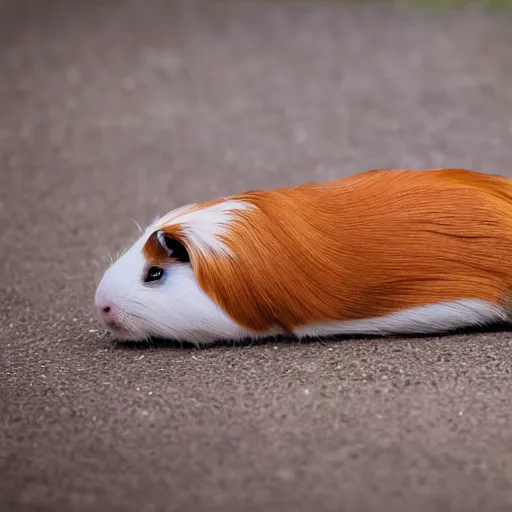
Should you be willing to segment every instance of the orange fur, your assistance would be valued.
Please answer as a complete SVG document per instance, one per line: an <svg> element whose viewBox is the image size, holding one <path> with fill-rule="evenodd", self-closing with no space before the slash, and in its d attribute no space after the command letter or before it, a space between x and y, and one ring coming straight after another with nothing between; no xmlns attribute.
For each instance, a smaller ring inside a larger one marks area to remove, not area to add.
<svg viewBox="0 0 512 512"><path fill-rule="evenodd" d="M351 320L381 316L411 307L466 298L479 299L502 305L508 301L512 280L512 179L456 169L420 170L377 170L330 182L275 190L249 192L228 198L253 203L258 208L236 213L237 221L231 225L223 240L234 256L205 256L189 243L177 223L163 228L167 233L181 240L188 248L196 277L203 290L240 325L262 332L277 324L290 331L297 326L321 322ZM161 261L166 257L154 237L150 237L144 249L145 256L152 261Z"/></svg>

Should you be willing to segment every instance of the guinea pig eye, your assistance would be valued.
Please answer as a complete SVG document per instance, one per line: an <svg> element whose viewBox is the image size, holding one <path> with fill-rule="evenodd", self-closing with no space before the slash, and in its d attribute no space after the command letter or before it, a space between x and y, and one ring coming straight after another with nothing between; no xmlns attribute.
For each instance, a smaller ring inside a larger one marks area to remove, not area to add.
<svg viewBox="0 0 512 512"><path fill-rule="evenodd" d="M161 230L157 232L157 238L160 244L167 252L169 257L181 263L190 263L190 258L187 250L183 244L177 240L167 235Z"/></svg>
<svg viewBox="0 0 512 512"><path fill-rule="evenodd" d="M163 277L164 273L164 269L160 267L156 266L151 266L148 270L144 278L144 282L147 283L157 281L161 279Z"/></svg>

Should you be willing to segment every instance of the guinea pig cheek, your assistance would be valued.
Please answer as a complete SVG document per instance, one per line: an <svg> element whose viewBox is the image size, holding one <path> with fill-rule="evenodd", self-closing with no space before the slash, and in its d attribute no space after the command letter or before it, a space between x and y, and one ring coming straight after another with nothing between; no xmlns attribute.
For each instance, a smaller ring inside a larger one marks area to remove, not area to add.
<svg viewBox="0 0 512 512"><path fill-rule="evenodd" d="M97 288L95 295L95 307L98 318L103 327L121 339L142 339L148 337L141 323L138 312L143 301L144 290L139 277L144 267L144 259L134 251L129 251L105 272Z"/></svg>

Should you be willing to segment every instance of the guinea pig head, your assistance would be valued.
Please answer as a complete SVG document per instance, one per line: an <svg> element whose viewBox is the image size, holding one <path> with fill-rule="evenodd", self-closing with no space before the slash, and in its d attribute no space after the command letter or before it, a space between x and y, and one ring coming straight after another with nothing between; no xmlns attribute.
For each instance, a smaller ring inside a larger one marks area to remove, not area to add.
<svg viewBox="0 0 512 512"><path fill-rule="evenodd" d="M173 211L152 223L138 240L116 260L104 274L96 290L95 305L101 324L121 340L141 340L157 337L181 340L196 343L205 343L224 338L234 339L244 337L248 331L229 317L198 283L197 272L203 261L214 258L230 258L229 249L223 242L223 238L233 224L242 219L243 212L250 208L250 204L239 201L222 201L186 206Z"/></svg>

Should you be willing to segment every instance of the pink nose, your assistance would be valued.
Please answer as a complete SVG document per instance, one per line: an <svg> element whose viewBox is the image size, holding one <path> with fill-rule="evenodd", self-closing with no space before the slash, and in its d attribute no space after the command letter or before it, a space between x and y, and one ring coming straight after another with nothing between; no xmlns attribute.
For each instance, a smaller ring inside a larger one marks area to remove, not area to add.
<svg viewBox="0 0 512 512"><path fill-rule="evenodd" d="M116 316L116 308L112 302L104 301L97 301L96 306L98 313L101 319L105 324L107 326L113 328L117 327Z"/></svg>
<svg viewBox="0 0 512 512"><path fill-rule="evenodd" d="M102 317L108 315L112 313L114 309L112 302L104 297L98 296L95 299L95 305L98 312Z"/></svg>
<svg viewBox="0 0 512 512"><path fill-rule="evenodd" d="M118 330L121 328L120 323L120 311L116 304L108 294L106 294L104 289L100 286L97 290L95 296L95 307L100 321L108 330Z"/></svg>

